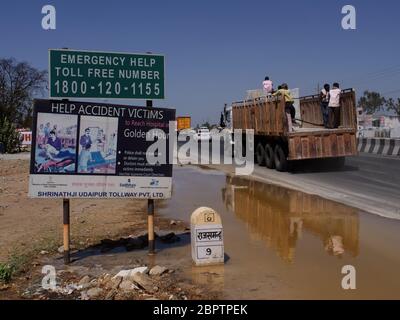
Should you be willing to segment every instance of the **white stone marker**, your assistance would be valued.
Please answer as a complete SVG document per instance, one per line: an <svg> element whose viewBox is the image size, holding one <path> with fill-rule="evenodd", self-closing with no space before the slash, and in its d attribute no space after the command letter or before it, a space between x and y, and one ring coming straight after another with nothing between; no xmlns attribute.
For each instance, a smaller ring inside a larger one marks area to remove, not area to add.
<svg viewBox="0 0 400 320"><path fill-rule="evenodd" d="M222 223L220 215L217 212L210 208L204 207L200 207L193 212L191 216L191 235L192 257L193 260L197 266L205 265L220 264L224 264L224 256L223 233Z"/></svg>

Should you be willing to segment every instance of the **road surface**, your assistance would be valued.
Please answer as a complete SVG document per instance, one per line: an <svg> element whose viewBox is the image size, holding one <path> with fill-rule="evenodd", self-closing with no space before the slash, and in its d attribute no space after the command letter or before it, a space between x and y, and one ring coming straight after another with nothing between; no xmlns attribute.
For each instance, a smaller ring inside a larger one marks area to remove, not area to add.
<svg viewBox="0 0 400 320"><path fill-rule="evenodd" d="M323 166L316 166L314 162L305 163L304 166L299 166L291 173L283 173L268 169L264 167L255 166L253 176L261 180L282 185L309 193L317 194L329 199L338 201L345 204L373 213L387 217L400 219L400 159L361 153L358 157L350 157L346 159L346 163L344 168L340 170L331 170Z"/></svg>
<svg viewBox="0 0 400 320"><path fill-rule="evenodd" d="M332 200L389 218L400 219L400 157L393 157L360 153L360 156L350 157L346 158L345 166L341 169L331 169L331 167L322 161L318 160L306 161L297 162L292 172L280 172L255 165L254 170L250 177L253 179L282 186L312 194L316 194L328 199ZM235 173L233 165L219 165L211 164L210 166L231 174Z"/></svg>
<svg viewBox="0 0 400 320"><path fill-rule="evenodd" d="M306 161L296 165L294 171L283 173L255 165L251 178L264 182L271 183L311 194L316 194L328 199L336 201L382 216L396 219L400 219L400 158L360 153L359 156L346 158L346 164L342 170L333 170L318 161ZM1 155L0 158L19 159L29 159L29 152L15 155ZM234 167L230 165L210 165L213 167L228 173L234 173Z"/></svg>

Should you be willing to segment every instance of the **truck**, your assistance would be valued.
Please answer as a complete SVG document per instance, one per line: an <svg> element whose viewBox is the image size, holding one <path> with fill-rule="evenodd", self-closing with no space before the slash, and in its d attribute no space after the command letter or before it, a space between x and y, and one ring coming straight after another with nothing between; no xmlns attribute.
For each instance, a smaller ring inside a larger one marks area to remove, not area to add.
<svg viewBox="0 0 400 320"><path fill-rule="evenodd" d="M186 129L190 129L191 127L191 117L189 116L180 116L176 118L177 124L177 130L180 131Z"/></svg>
<svg viewBox="0 0 400 320"><path fill-rule="evenodd" d="M299 98L300 106L300 114L296 116L296 120L300 123L299 127L293 126L290 117L285 111L285 102L283 96L266 96L232 103L232 130L243 129L242 139L244 151L246 141L246 129L254 129L254 161L259 165L280 171L290 170L292 164L296 161L308 159L331 159L330 165L339 168L344 165L346 156L354 156L358 154L357 145L357 127L356 98L354 89L347 89L342 91L341 98L341 115L340 126L335 129L324 128L319 95L312 95Z"/></svg>

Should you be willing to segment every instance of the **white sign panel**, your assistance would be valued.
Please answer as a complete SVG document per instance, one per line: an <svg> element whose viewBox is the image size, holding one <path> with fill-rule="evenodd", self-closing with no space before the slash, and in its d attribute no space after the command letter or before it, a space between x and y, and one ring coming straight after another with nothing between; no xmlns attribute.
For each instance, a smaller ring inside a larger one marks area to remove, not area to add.
<svg viewBox="0 0 400 320"><path fill-rule="evenodd" d="M166 199L171 197L172 165L169 161L169 136L170 122L175 121L175 110L162 108L150 108L89 102L44 100L35 100L34 104L29 193L30 197L51 198L124 198L153 199ZM154 158L157 152L157 162L149 162L149 158ZM157 150L153 145L157 140Z"/></svg>
<svg viewBox="0 0 400 320"><path fill-rule="evenodd" d="M171 177L166 177L155 178L151 177L127 177L111 176L107 177L101 176L89 176L45 175L30 174L30 181L29 196L35 198L96 198L100 199L113 198L161 199L167 199L171 197Z"/></svg>

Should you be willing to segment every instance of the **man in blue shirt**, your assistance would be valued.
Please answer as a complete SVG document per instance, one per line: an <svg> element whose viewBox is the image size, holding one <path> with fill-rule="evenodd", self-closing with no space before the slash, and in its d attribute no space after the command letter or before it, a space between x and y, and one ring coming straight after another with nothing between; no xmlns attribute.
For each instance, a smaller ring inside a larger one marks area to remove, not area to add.
<svg viewBox="0 0 400 320"><path fill-rule="evenodd" d="M85 150L87 145L92 145L92 143L90 133L90 129L88 128L85 129L85 134L81 136L80 141L80 145L82 146L82 150Z"/></svg>

